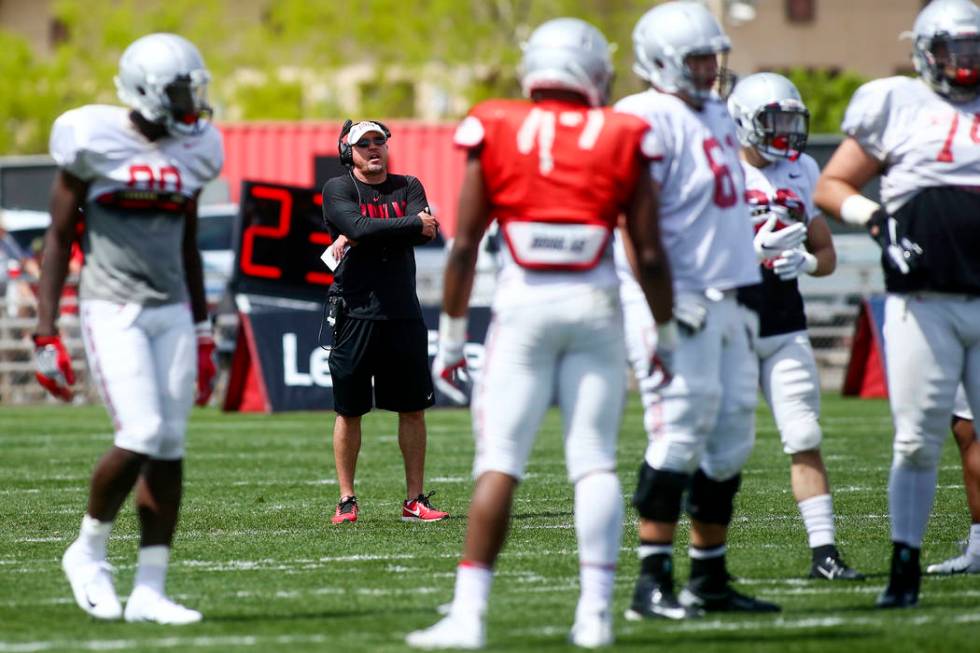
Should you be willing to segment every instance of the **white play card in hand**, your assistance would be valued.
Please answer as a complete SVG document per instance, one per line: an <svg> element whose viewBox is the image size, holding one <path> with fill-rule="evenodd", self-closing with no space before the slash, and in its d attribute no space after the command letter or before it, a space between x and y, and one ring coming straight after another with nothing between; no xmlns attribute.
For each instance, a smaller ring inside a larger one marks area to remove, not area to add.
<svg viewBox="0 0 980 653"><path fill-rule="evenodd" d="M320 257L331 271L335 271L340 262L340 259L334 259L333 249L332 245L324 251ZM342 258L349 248L349 246L344 248L341 258Z"/></svg>

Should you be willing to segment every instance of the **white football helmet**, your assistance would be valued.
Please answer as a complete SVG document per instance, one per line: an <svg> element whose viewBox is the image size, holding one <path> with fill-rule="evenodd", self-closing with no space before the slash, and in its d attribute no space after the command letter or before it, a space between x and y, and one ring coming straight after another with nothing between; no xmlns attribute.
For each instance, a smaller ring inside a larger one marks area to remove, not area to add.
<svg viewBox="0 0 980 653"><path fill-rule="evenodd" d="M980 10L971 0L932 0L917 16L912 32L902 35L914 39L913 50L913 62L916 70L923 80L937 93L954 101L961 102L973 99L980 89Z"/></svg>
<svg viewBox="0 0 980 653"><path fill-rule="evenodd" d="M212 112L207 100L207 87L210 77L200 52L189 40L175 34L155 33L141 37L128 46L121 57L115 82L120 100L137 111L147 120L164 125L170 134L191 135L201 132Z"/></svg>
<svg viewBox="0 0 980 653"><path fill-rule="evenodd" d="M730 41L718 22L708 9L698 2L676 1L658 5L643 15L634 28L633 35L635 58L633 69L636 74L663 92L680 94L696 103L703 103L716 90L724 96L730 74L727 69L727 55L731 47ZM689 67L688 56L715 55L718 64L711 76L698 75Z"/></svg>
<svg viewBox="0 0 980 653"><path fill-rule="evenodd" d="M602 33L587 22L574 18L556 18L548 21L537 27L523 46L523 55L518 70L524 95L530 97L532 91L539 89L555 89L576 91L586 97L591 106L601 106L607 103L613 74L613 69L608 43Z"/></svg>
<svg viewBox="0 0 980 653"><path fill-rule="evenodd" d="M774 73L757 73L741 79L737 84L728 99L728 107L736 125L736 131L740 142L743 146L752 147L764 158L771 161L781 158L796 160L804 151L808 137L809 123L809 113L797 89L788 78Z"/></svg>

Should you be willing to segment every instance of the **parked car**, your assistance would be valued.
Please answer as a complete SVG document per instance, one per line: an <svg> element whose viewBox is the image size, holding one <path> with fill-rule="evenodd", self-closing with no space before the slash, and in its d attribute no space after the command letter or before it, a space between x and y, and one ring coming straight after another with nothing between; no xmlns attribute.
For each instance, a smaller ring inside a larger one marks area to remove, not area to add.
<svg viewBox="0 0 980 653"><path fill-rule="evenodd" d="M225 298L234 265L234 233L238 212L238 205L234 203L222 203L224 204L202 205L199 210L197 242L202 255L205 291L210 311L216 312Z"/></svg>
<svg viewBox="0 0 980 653"><path fill-rule="evenodd" d="M424 305L440 305L442 300L443 281L447 255L453 239L446 240L439 233L436 238L424 245L415 247L417 291L420 302ZM499 241L496 229L496 223L490 228L481 241L477 262L476 273L470 303L474 306L489 306L492 298L498 266L497 255L499 251Z"/></svg>

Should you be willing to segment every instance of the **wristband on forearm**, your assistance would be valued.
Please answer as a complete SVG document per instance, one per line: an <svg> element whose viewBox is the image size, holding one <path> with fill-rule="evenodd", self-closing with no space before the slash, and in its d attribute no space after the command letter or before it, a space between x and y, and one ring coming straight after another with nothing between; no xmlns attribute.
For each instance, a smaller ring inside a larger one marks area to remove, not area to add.
<svg viewBox="0 0 980 653"><path fill-rule="evenodd" d="M859 194L852 194L843 201L840 208L840 216L843 221L847 223L859 226L865 226L869 221L874 213L882 207L879 204Z"/></svg>

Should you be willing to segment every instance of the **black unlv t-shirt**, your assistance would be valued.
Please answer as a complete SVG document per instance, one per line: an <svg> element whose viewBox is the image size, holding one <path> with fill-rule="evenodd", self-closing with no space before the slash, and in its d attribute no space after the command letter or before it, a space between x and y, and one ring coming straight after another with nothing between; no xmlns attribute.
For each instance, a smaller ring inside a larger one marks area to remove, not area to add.
<svg viewBox="0 0 980 653"><path fill-rule="evenodd" d="M342 296L346 304L346 315L357 318L379 320L402 319L421 319L421 310L416 293L416 270L413 247L428 240L421 234L422 226L418 213L427 209L427 200L421 183L414 177L389 174L384 183L373 185L364 183L349 174L332 178L325 183L322 193L324 216L333 237L342 234L357 244L348 250L335 271L330 294Z"/></svg>

